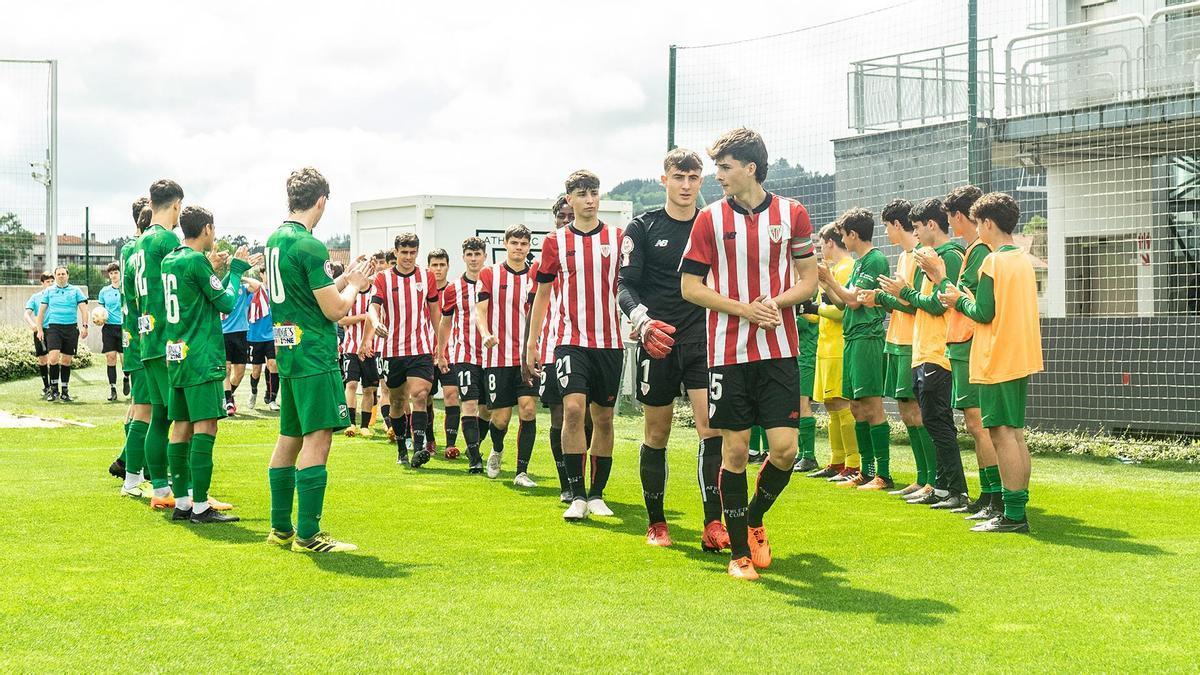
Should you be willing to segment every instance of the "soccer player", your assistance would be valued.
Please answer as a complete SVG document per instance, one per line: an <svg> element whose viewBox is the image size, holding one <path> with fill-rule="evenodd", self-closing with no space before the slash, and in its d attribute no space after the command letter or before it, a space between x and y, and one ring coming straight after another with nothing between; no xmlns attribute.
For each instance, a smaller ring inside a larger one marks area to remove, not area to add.
<svg viewBox="0 0 1200 675"><path fill-rule="evenodd" d="M923 504L935 509L957 509L967 506L967 490L951 405L952 380L946 350L947 311L936 295L947 285L956 282L963 262L963 246L949 238L949 226L941 201L935 198L922 201L912 209L911 218L922 247L914 255L918 261L933 254L940 258L946 271L946 278L936 285L925 274L920 275L919 290L899 279L884 278L879 281L885 292L901 298L916 308L912 342L913 388L919 402L923 421L933 441L936 461L933 494L920 497L915 493L908 501L915 504Z"/></svg>
<svg viewBox="0 0 1200 675"><path fill-rule="evenodd" d="M920 407L913 390L912 347L916 308L907 301L880 290L861 291L864 304L870 307L881 306L890 312L890 316L885 341L885 394L896 401L899 414L907 429L917 469L916 479L909 486L888 493L906 497L928 486L932 490L936 463L934 446L922 419ZM897 278L907 284L920 287L920 270L915 261L914 252L921 246L911 218L912 206L907 200L897 199L885 206L881 214L889 241L901 249L897 263Z"/></svg>
<svg viewBox="0 0 1200 675"><path fill-rule="evenodd" d="M44 294L54 283L54 276L46 271L40 274L41 289L33 294L28 300L23 314L25 322L30 328L33 334L34 352L43 384L42 398L47 398L51 390L50 386L48 352L43 339L45 329L48 325L43 318L42 326L43 332L38 332L39 325L37 319L40 309L41 299Z"/></svg>
<svg viewBox="0 0 1200 675"><path fill-rule="evenodd" d="M219 419L225 417L222 392L226 369L221 313L228 313L236 307L242 274L251 267L246 246L239 247L229 265L229 273L224 283L216 274L206 254L214 249L215 233L212 214L202 207L188 206L179 217L184 242L164 258L161 267L165 306L165 357L169 382L168 417L173 422L167 451L173 485L188 485L192 489L176 496L172 518L199 524L237 522L239 517L222 513L209 504L208 493L213 471L213 454Z"/></svg>
<svg viewBox="0 0 1200 675"><path fill-rule="evenodd" d="M800 378L800 418L798 422L798 453L792 471L799 473L808 473L821 470L815 456L816 420L811 407L815 381L816 355L819 338L819 297L815 296L796 306L796 317L798 340L798 348L797 359Z"/></svg>
<svg viewBox="0 0 1200 675"><path fill-rule="evenodd" d="M517 406L519 419L516 470L513 484L521 487L530 488L538 486L528 474L528 466L536 436L536 409L537 385L524 379L521 369L522 347L527 334L528 311L538 267L527 262L533 233L526 226L510 225L503 234L507 260L484 268L479 273L475 311L475 322L482 339L485 378L490 418L488 429L493 446L487 461L487 477L494 479L500 475L505 434L511 419L513 405Z"/></svg>
<svg viewBox="0 0 1200 675"><path fill-rule="evenodd" d="M69 284L69 274L66 266L59 266L54 271L54 284L44 291L40 301L36 330L39 338L44 340L48 357L51 392L45 398L49 401L59 400L70 403L73 399L69 396L69 383L73 358L77 351L79 340L88 338L88 326L87 297L78 287Z"/></svg>
<svg viewBox="0 0 1200 675"><path fill-rule="evenodd" d="M884 391L884 310L880 307L868 307L859 300L859 291L878 289L879 278L888 275L889 266L886 256L873 245L872 239L875 227L874 215L867 209L852 208L839 217L838 224L846 249L857 257L846 285L837 280L828 268L821 267L820 275L835 302L845 308L843 319L843 335L845 342L843 361L843 396L851 401L851 411L855 421L854 431L861 458L861 472L851 480L852 484L865 490L891 490L894 486L890 473L890 428L886 420L882 402Z"/></svg>
<svg viewBox="0 0 1200 675"><path fill-rule="evenodd" d="M549 443L555 463L560 485L560 503L571 504L572 496L567 479L562 449L562 434L563 416L562 399L557 379L549 369L542 369L538 393L543 406L550 411ZM538 338L539 352L539 363L553 363L557 337L560 279L556 279L550 290L549 313ZM554 226L557 231L574 221L574 212L565 194L557 199L551 210L554 216ZM587 440L591 438L590 413L585 419L585 432Z"/></svg>
<svg viewBox="0 0 1200 675"><path fill-rule="evenodd" d="M456 409L447 404L447 457L452 458L450 450L458 451L450 437L451 416L461 414L462 433L467 444L468 473L476 474L484 472L483 461L480 451L480 402L484 385L484 360L483 339L477 326L475 309L479 287L478 278L485 263L486 243L478 237L468 237L462 244L463 260L466 270L460 278L447 286L442 295L441 319L438 324L435 363L439 371L451 373L457 386L453 388L461 407Z"/></svg>
<svg viewBox="0 0 1200 675"><path fill-rule="evenodd" d="M373 294L370 288L357 295L353 304L346 316L337 322L345 330L339 345L342 375L345 386L345 398L349 413L350 424L345 431L346 436L371 437L370 421L380 377L379 359L376 355L379 341L369 324L369 310ZM361 407L357 404L359 386L361 385ZM356 417L356 411L360 411L362 417ZM359 425L356 429L356 419Z"/></svg>
<svg viewBox="0 0 1200 675"><path fill-rule="evenodd" d="M813 400L823 404L829 416L830 462L824 469L810 473L808 477L823 478L836 484L858 485L850 481L860 474L861 468L858 441L855 434L855 421L850 408L850 403L843 395L843 385L845 341L843 335L844 308L834 303L835 297L826 284L822 283L821 301L817 311L819 317L818 328L817 365L813 388ZM841 232L834 222L823 227L819 232L820 254L824 263L831 271L833 278L840 284L848 283L855 262L845 248Z"/></svg>
<svg viewBox="0 0 1200 675"><path fill-rule="evenodd" d="M98 305L104 308L107 313L106 321L102 328L102 352L105 356L110 394L107 400L111 402L116 401L118 396L116 387L117 369L123 353L122 325L124 304L121 288L121 269L119 263L113 262L107 266L106 271L110 284L101 289L97 296ZM123 393L128 396L130 383L127 374L123 379Z"/></svg>
<svg viewBox="0 0 1200 675"><path fill-rule="evenodd" d="M613 441L613 414L619 388L623 354L621 328L617 310L616 291L621 229L599 221L600 187L598 176L586 170L577 170L566 179L566 195L575 216L574 222L545 237L537 272L538 286L530 317L529 335L541 334L556 280L558 284L557 325L554 369L563 402L563 440L564 468L573 500L562 516L569 521L578 521L589 515L613 516L602 495L611 472ZM540 352L535 342L527 341L524 378L529 385L541 372ZM589 445L584 431L585 414L589 406L595 430ZM592 460L590 488L584 489L584 463L590 449Z"/></svg>
<svg viewBox="0 0 1200 675"><path fill-rule="evenodd" d="M236 415L235 393L245 375L246 365L249 361L248 331L249 327L248 311L251 299L259 285L258 281L247 275L235 290L236 297L232 310L223 314L221 318L221 324L226 356L226 375L224 379L224 404L226 415Z"/></svg>
<svg viewBox="0 0 1200 675"><path fill-rule="evenodd" d="M398 463L418 469L432 457L426 445L426 422L429 394L435 377L432 353L434 345L431 318L440 310L440 299L433 273L416 265L416 259L419 249L419 238L414 232L397 235L394 241L396 261L394 266L375 275L374 282L375 291L369 311L372 324L377 335L384 338L380 352L384 365L383 371L391 398L392 425L395 429L407 403L413 409L408 426L412 433L413 455L410 464L404 430L397 429ZM399 392L404 401L396 399Z"/></svg>
<svg viewBox="0 0 1200 675"><path fill-rule="evenodd" d="M354 551L358 546L337 540L319 528L328 480L327 464L333 433L350 425L337 359L336 321L344 317L359 293L370 287L370 261L356 261L346 273L334 279L327 247L311 233L323 215L329 194L329 183L315 168L307 167L292 173L287 180L289 218L268 238L265 254L267 266L266 284L271 305L279 373L280 435L270 461L268 474L271 497L271 530L268 543L291 546L292 551L319 553ZM297 526L292 527L293 496L297 503Z"/></svg>
<svg viewBox="0 0 1200 675"><path fill-rule="evenodd" d="M705 207L697 217L680 265L682 297L707 309L710 425L722 433L722 466L718 486L732 553L727 573L736 578L754 580L771 562L771 550L762 518L789 483L796 455L800 397L795 307L813 296L817 283L809 217L802 204L764 191L769 157L761 135L741 127L722 135L709 150L725 199ZM770 453L758 474L754 499L748 503L747 472L749 428L756 424L765 429Z"/></svg>
<svg viewBox="0 0 1200 675"><path fill-rule="evenodd" d="M259 385L265 370L266 385L263 400L271 411L278 411L278 406L275 399L278 388L278 376L268 293L264 284L253 293L248 311L248 329L247 336L251 369L250 381L251 393L249 404L252 410L256 405ZM265 274L265 268L260 267L258 271L260 275Z"/></svg>
<svg viewBox="0 0 1200 675"><path fill-rule="evenodd" d="M708 385L707 338L704 308L682 299L678 267L698 213L696 202L702 181L703 162L696 152L677 148L666 155L660 180L666 191L666 206L639 215L626 227L621 245L621 266L618 284L618 302L623 312L629 317L639 344L636 363L637 398L643 405L644 435L640 450L640 476L648 518L647 543L653 546L671 546L664 508L667 473L666 449L670 436L676 397L684 390L691 406L699 439L697 448L698 474L704 515L702 549L716 552L729 547L729 536L723 524L717 484L721 460L721 435L708 424L707 389Z"/></svg>
<svg viewBox="0 0 1200 675"><path fill-rule="evenodd" d="M997 456L1002 487L1003 513L973 527L976 532L1029 532L1026 509L1029 498L1030 457L1024 436L1025 411L1029 376L1043 370L1036 278L1028 254L1014 244L1012 235L1020 216L1019 207L1012 197L1003 193L989 193L978 198L971 207L970 216L978 226L979 237L994 250L981 264L977 291L973 300L955 286L949 284L940 298L946 305L955 307L976 322L970 357L971 383L978 384L983 426L989 430Z"/></svg>
<svg viewBox="0 0 1200 675"><path fill-rule="evenodd" d="M435 367L435 378L431 389L426 430L426 448L432 454L436 454L435 416L436 410L432 401L441 388L445 410L444 429L447 441L445 448L448 452L457 440L458 423L461 413L457 384L452 371L443 372ZM449 255L445 249L437 248L427 254L427 266L433 274L440 297L445 292L449 284L447 277L449 270ZM439 314L432 314L431 319L436 327L441 320ZM449 426L453 415L454 427ZM451 408L455 409L452 414Z"/></svg>
<svg viewBox="0 0 1200 675"><path fill-rule="evenodd" d="M149 394L140 356L140 342L137 325L139 314L136 285L129 260L137 245L137 236L124 245L120 251L123 309L122 342L128 357L123 359L123 370L130 383L131 402L127 417L124 446L121 455L110 467L110 474L124 479L120 495L138 498L153 497L153 491L147 480L150 476L145 454L145 440L151 416ZM132 203L136 234L140 236L150 224L152 212L148 197L140 197Z"/></svg>

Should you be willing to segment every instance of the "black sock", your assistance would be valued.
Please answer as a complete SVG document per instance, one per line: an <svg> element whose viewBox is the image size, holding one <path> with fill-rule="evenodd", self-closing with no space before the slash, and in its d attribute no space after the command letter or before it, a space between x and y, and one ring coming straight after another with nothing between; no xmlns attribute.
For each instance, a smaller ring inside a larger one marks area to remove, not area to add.
<svg viewBox="0 0 1200 675"><path fill-rule="evenodd" d="M750 556L747 526L747 481L745 473L734 473L722 468L720 472L719 487L724 518L731 542L731 557L735 559Z"/></svg>
<svg viewBox="0 0 1200 675"><path fill-rule="evenodd" d="M516 466L517 473L527 472L528 466L536 437L536 419L532 420L519 420L518 437L518 452Z"/></svg>
<svg viewBox="0 0 1200 675"><path fill-rule="evenodd" d="M231 384L230 389L230 393L231 397L235 394L236 390L240 385L240 383L236 383L238 384Z"/></svg>
<svg viewBox="0 0 1200 675"><path fill-rule="evenodd" d="M39 365L38 367L43 383L44 389L50 388L49 366L45 365Z"/></svg>
<svg viewBox="0 0 1200 675"><path fill-rule="evenodd" d="M391 429L392 427L392 420L390 416L390 405L385 404L380 407L381 416L383 417L386 428Z"/></svg>
<svg viewBox="0 0 1200 675"><path fill-rule="evenodd" d="M410 423L412 428L413 446L415 450L420 451L425 449L427 441L426 434L428 412L414 410L411 415Z"/></svg>
<svg viewBox="0 0 1200 675"><path fill-rule="evenodd" d="M461 417L461 422L462 432L467 445L468 457L473 460L478 455L480 442L479 433L479 417L470 415Z"/></svg>
<svg viewBox="0 0 1200 675"><path fill-rule="evenodd" d="M551 427L549 435L550 447L558 475L560 484L560 492L567 491L569 487L566 476L562 448L562 428Z"/></svg>
<svg viewBox="0 0 1200 675"><path fill-rule="evenodd" d="M564 455L564 469L568 485L568 489L572 492L573 499L585 499L587 493L584 487L583 465L587 455Z"/></svg>
<svg viewBox="0 0 1200 675"><path fill-rule="evenodd" d="M447 447L456 445L461 415L461 406L455 405L446 407L444 426Z"/></svg>
<svg viewBox="0 0 1200 675"><path fill-rule="evenodd" d="M665 522L664 503L664 497L667 477L666 448L652 448L642 443L640 450L640 475L644 499L650 524Z"/></svg>
<svg viewBox="0 0 1200 675"><path fill-rule="evenodd" d="M49 372L49 376L50 386L52 390L57 391L59 387L60 366L57 364L52 364L48 366Z"/></svg>
<svg viewBox="0 0 1200 675"><path fill-rule="evenodd" d="M592 440L593 436L593 427L590 423L586 424L584 429L585 433L586 449L590 450Z"/></svg>
<svg viewBox="0 0 1200 675"><path fill-rule="evenodd" d="M396 444L399 456L402 457L407 457L407 451L406 438L404 435L397 433L395 439ZM398 420L393 420L393 424L398 424Z"/></svg>
<svg viewBox="0 0 1200 675"><path fill-rule="evenodd" d="M71 371L71 365L60 365L60 375L61 387L63 391L67 390L69 383Z"/></svg>
<svg viewBox="0 0 1200 675"><path fill-rule="evenodd" d="M363 428L367 428L370 426L371 412L370 410L362 410L361 413L361 417L360 426ZM353 414L351 414L351 419L353 419Z"/></svg>
<svg viewBox="0 0 1200 675"><path fill-rule="evenodd" d="M504 448L504 439L508 428L500 429L493 424L489 422L489 435L491 439L493 447L493 451L497 453L502 453Z"/></svg>
<svg viewBox="0 0 1200 675"><path fill-rule="evenodd" d="M252 375L250 378L250 385L251 391L253 395L257 395L258 391L258 387L260 378Z"/></svg>
<svg viewBox="0 0 1200 675"><path fill-rule="evenodd" d="M271 373L269 372L267 376L268 382L268 393L274 401L278 393L279 389L279 378L278 373Z"/></svg>
<svg viewBox="0 0 1200 675"><path fill-rule="evenodd" d="M435 420L436 410L431 406L427 409L428 417L426 427L426 438L431 441L436 447Z"/></svg>
<svg viewBox="0 0 1200 675"><path fill-rule="evenodd" d="M350 422L351 427L353 427L354 421L356 418L356 408L350 407L348 410L348 415Z"/></svg>
<svg viewBox="0 0 1200 675"><path fill-rule="evenodd" d="M231 389L225 389L224 393L226 402L227 404L233 402L233 394Z"/></svg>
<svg viewBox="0 0 1200 675"><path fill-rule="evenodd" d="M604 490L606 486L611 472L612 462L612 457L602 457L591 454L592 466L591 486L588 495L588 499L602 498Z"/></svg>
<svg viewBox="0 0 1200 675"><path fill-rule="evenodd" d="M763 516L771 507L788 484L792 475L792 471L780 469L768 460L763 463L756 482L756 493L749 506L748 513L748 526L753 527L761 527L763 523Z"/></svg>
<svg viewBox="0 0 1200 675"><path fill-rule="evenodd" d="M117 380L117 370L115 365L110 365L112 366L107 366L107 371L108 381L111 388L115 389Z"/></svg>
<svg viewBox="0 0 1200 675"><path fill-rule="evenodd" d="M408 415L401 414L399 417L393 419L393 427L398 438L406 438L409 433L409 419Z"/></svg>
<svg viewBox="0 0 1200 675"><path fill-rule="evenodd" d="M720 522L722 517L722 507L718 484L722 460L722 440L721 436L700 440L698 458L699 468L698 473L703 504L705 524L715 521Z"/></svg>

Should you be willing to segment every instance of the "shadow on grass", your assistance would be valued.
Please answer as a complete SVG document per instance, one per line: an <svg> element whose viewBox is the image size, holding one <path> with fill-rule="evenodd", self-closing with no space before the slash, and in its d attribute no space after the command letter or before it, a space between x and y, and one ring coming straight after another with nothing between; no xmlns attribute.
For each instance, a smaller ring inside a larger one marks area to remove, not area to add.
<svg viewBox="0 0 1200 675"><path fill-rule="evenodd" d="M1114 528L1094 526L1074 517L1060 514L1048 513L1039 508L1029 508L1029 514L1031 531L1030 536L1042 543L1080 548L1109 553L1118 553L1142 555L1167 555L1170 553L1157 546L1140 542L1130 533Z"/></svg>
<svg viewBox="0 0 1200 675"><path fill-rule="evenodd" d="M409 564L383 560L375 556L356 552L350 553L320 554L296 554L309 556L315 566L326 572L369 579L397 579L410 576L413 570L419 566Z"/></svg>

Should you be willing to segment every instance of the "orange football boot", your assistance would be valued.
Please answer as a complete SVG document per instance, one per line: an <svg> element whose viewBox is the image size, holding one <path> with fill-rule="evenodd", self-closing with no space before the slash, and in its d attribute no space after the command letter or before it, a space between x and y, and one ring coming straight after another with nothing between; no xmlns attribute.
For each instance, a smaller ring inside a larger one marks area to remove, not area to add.
<svg viewBox="0 0 1200 675"><path fill-rule="evenodd" d="M728 533L724 525L719 520L715 520L708 523L705 527L701 542L703 551L713 552L717 552L730 547L730 541Z"/></svg>
<svg viewBox="0 0 1200 675"><path fill-rule="evenodd" d="M735 578L753 581L760 578L750 558L745 557L741 557L730 561L728 568L728 574Z"/></svg>
<svg viewBox="0 0 1200 675"><path fill-rule="evenodd" d="M150 506L155 509L173 509L175 506L175 499L173 495L169 494L165 497L161 497L153 496L150 501Z"/></svg>
<svg viewBox="0 0 1200 675"><path fill-rule="evenodd" d="M765 569L769 567L772 561L771 550L767 537L764 526L748 528L748 541L751 552L751 558L754 566L758 569Z"/></svg>
<svg viewBox="0 0 1200 675"><path fill-rule="evenodd" d="M673 544L668 532L668 525L664 522L659 522L649 525L647 533L647 544L653 546L669 547Z"/></svg>

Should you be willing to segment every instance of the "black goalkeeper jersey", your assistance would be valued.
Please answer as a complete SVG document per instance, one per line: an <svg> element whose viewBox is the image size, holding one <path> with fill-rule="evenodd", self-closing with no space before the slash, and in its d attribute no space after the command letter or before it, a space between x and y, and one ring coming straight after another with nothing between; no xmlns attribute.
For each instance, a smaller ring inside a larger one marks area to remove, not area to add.
<svg viewBox="0 0 1200 675"><path fill-rule="evenodd" d="M683 299L681 294L679 264L689 239L695 217L686 221L674 220L662 209L655 209L636 217L625 230L621 247L620 272L618 284L618 298L621 309L628 316L640 304L645 306L650 317L676 327L674 339L677 344L706 343L705 309Z"/></svg>

